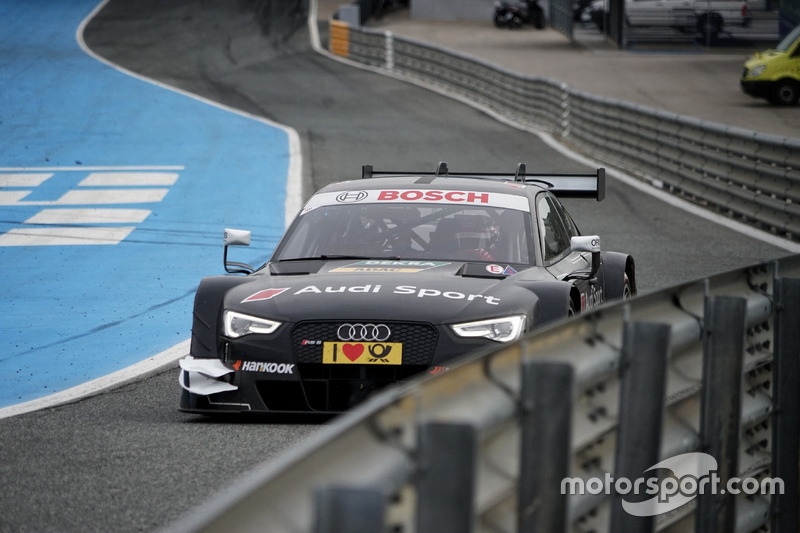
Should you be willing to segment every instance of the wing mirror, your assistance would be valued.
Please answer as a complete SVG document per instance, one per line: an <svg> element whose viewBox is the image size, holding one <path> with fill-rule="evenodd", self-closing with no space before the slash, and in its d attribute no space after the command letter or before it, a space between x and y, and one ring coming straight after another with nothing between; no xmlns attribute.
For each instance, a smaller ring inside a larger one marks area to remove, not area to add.
<svg viewBox="0 0 800 533"><path fill-rule="evenodd" d="M571 249L575 252L590 252L592 255L591 277L595 276L600 266L600 260L601 244L600 237L596 235L590 236L573 236L571 239Z"/></svg>
<svg viewBox="0 0 800 533"><path fill-rule="evenodd" d="M255 269L251 266L245 263L233 262L229 262L227 258L229 246L250 246L251 232L247 230L225 229L224 234L224 266L227 273L234 273L251 274Z"/></svg>

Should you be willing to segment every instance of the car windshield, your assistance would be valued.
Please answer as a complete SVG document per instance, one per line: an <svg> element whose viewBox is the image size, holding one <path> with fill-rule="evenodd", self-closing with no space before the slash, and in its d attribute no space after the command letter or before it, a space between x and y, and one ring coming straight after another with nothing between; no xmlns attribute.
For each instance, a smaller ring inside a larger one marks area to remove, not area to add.
<svg viewBox="0 0 800 533"><path fill-rule="evenodd" d="M795 29L785 37L776 48L777 51L785 52L788 51L791 46L800 36L800 24Z"/></svg>
<svg viewBox="0 0 800 533"><path fill-rule="evenodd" d="M532 264L529 250L530 218L524 211L497 207L438 205L405 203L401 204L365 204L327 205L314 208L300 215L278 247L271 261L285 261L321 258L361 258L460 261L481 261L505 263Z"/></svg>

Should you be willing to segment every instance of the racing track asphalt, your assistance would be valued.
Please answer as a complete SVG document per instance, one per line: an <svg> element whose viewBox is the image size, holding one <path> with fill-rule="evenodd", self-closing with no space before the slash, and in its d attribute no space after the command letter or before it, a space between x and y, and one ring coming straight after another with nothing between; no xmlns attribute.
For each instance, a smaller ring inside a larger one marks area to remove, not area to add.
<svg viewBox="0 0 800 533"><path fill-rule="evenodd" d="M295 127L302 136L308 192L331 180L356 173L363 162L387 167L430 168L439 160L448 160L453 168L502 168L535 155L538 166L555 171L586 171L586 165L572 161L536 136L503 125L470 108L420 88L340 64L311 51L305 31L276 46L259 34L250 14L231 3L226 18L205 10L205 2L138 2L136 12L120 12L131 5L115 0L87 28L86 41L93 50L138 72ZM279 457L281 451L297 446L319 428L303 424L232 423L182 415L176 411L178 395L177 368L173 365L163 371L102 394L67 405L0 420L0 531L149 531L168 524L259 463ZM629 251L637 255L641 284L648 290L782 255L786 252L690 215L616 182L611 182L607 202L571 202L571 211L582 228L597 228L608 248Z"/></svg>

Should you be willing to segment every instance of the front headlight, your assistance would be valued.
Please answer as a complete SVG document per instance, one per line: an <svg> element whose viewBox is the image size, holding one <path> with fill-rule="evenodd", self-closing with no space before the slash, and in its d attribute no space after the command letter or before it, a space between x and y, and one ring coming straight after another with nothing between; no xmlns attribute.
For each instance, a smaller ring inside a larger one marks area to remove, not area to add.
<svg viewBox="0 0 800 533"><path fill-rule="evenodd" d="M274 332L282 323L270 320L251 316L231 311L226 310L223 315L224 334L231 338L236 338L250 334L269 334Z"/></svg>
<svg viewBox="0 0 800 533"><path fill-rule="evenodd" d="M756 66L750 70L747 77L752 78L760 76L764 71L766 69L766 65L762 64Z"/></svg>
<svg viewBox="0 0 800 533"><path fill-rule="evenodd" d="M518 339L523 332L526 321L526 315L512 315L514 316L451 325L451 327L456 334L462 337L480 337L485 338L499 342L510 342Z"/></svg>

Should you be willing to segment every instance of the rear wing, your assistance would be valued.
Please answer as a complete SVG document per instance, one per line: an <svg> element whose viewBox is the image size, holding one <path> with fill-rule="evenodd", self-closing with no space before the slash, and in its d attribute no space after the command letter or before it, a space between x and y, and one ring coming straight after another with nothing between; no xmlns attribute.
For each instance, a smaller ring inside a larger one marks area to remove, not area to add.
<svg viewBox="0 0 800 533"><path fill-rule="evenodd" d="M510 181L537 185L550 191L557 196L563 197L586 198L595 198L598 202L605 198L605 168L599 168L593 173L582 174L540 173L527 174L525 163L519 163L514 173L485 173L463 172L449 172L446 162L440 162L434 172L415 172L375 171L371 165L362 165L362 179L369 179L379 177L420 176L473 178L500 181Z"/></svg>

